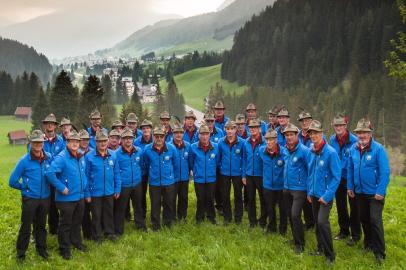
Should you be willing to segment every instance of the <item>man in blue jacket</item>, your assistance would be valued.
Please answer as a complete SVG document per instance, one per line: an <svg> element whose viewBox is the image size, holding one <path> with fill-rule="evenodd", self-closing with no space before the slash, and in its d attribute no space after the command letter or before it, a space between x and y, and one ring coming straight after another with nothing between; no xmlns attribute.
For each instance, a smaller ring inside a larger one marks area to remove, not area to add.
<svg viewBox="0 0 406 270"><path fill-rule="evenodd" d="M177 152L177 158L174 165L175 191L175 198L177 221L186 220L187 216L188 202L189 180L190 173L191 169L190 144L184 141L183 138L184 131L182 125L179 123L175 123L173 130L173 140L171 143L175 148Z"/></svg>
<svg viewBox="0 0 406 270"><path fill-rule="evenodd" d="M96 134L98 131L102 131L107 134L108 133L107 129L103 128L102 125L102 115L96 108L89 116L91 126L87 128L87 132L89 133L90 139L90 148L91 146L94 150L96 147L96 143L95 138Z"/></svg>
<svg viewBox="0 0 406 270"><path fill-rule="evenodd" d="M286 142L284 134L284 128L286 128L290 122L290 115L288 110L284 107L282 107L279 111L277 115L277 118L279 126L278 126L276 130L278 135L278 142L280 146L285 146L286 144Z"/></svg>
<svg viewBox="0 0 406 270"><path fill-rule="evenodd" d="M344 115L339 114L334 117L332 124L335 132L330 139L330 144L337 152L341 161L341 165L342 171L340 184L336 192L336 205L338 218L338 222L340 229L339 233L335 236L334 240L346 239L350 234L350 228L351 230L351 237L347 242L348 245L353 246L360 240L361 234L361 226L359 216L359 206L354 198L351 198L347 196L347 169L350 152L351 147L357 142L357 137L347 130L347 121ZM348 214L347 197L348 197L350 211Z"/></svg>
<svg viewBox="0 0 406 270"><path fill-rule="evenodd" d="M174 146L165 142L165 137L166 133L164 129L160 127L156 127L154 130L154 143L145 147L144 155L145 165L148 170L149 182L149 192L151 203L151 217L152 229L156 231L161 229L161 208L163 208L162 215L163 226L170 227L175 219L175 187L174 170L175 162L177 159L177 152Z"/></svg>
<svg viewBox="0 0 406 270"><path fill-rule="evenodd" d="M184 122L184 131L185 129L184 136L184 141L189 142L191 145L199 140L198 135L198 129L196 125L195 124L196 119L197 119L193 111L188 111L185 113Z"/></svg>
<svg viewBox="0 0 406 270"><path fill-rule="evenodd" d="M56 156L52 162L50 168L46 171L46 175L50 183L55 187L56 191L55 197L56 205L60 213L58 236L59 247L60 255L66 260L71 259L71 247L73 245L77 249L83 252L87 250L86 246L82 244L81 227L84 210L84 200L91 201L86 174L86 163L84 158L78 151L79 147L80 137L76 131L72 131L68 137L66 149Z"/></svg>
<svg viewBox="0 0 406 270"><path fill-rule="evenodd" d="M311 150L299 142L298 135L299 129L293 124L289 123L283 130L283 133L286 139L286 144L287 154L285 162L284 175L284 199L292 231L294 248L296 253L299 254L303 252L305 244L303 223L301 218L301 214L307 195L308 164L308 160Z"/></svg>
<svg viewBox="0 0 406 270"><path fill-rule="evenodd" d="M225 224L231 223L232 218L232 214L230 198L231 185L233 185L234 195L234 219L236 224L241 224L243 213L243 205L242 190L243 186L242 182L243 154L244 140L240 138L236 135L236 125L234 121L228 121L225 126L226 136L220 140L218 145L219 151L220 166L219 170L221 179L220 183L222 184L221 189L223 206L224 220Z"/></svg>
<svg viewBox="0 0 406 270"><path fill-rule="evenodd" d="M129 198L131 198L134 214L135 228L141 230L146 230L145 219L142 214L142 185L141 181L143 166L143 153L141 149L133 145L133 141L134 135L131 129L127 128L121 133L122 142L122 146L116 151L117 161L120 173L121 187L120 197L115 202L114 213L115 233L120 236L124 233L124 224L126 209L128 204Z"/></svg>
<svg viewBox="0 0 406 270"><path fill-rule="evenodd" d="M226 116L225 115L225 109L224 105L222 101L217 101L214 107L215 119L215 127L219 128L220 130L224 132L225 130L225 125L230 119Z"/></svg>
<svg viewBox="0 0 406 270"><path fill-rule="evenodd" d="M246 132L248 133L248 137L250 132L249 125L250 121L254 119L258 120L259 121L260 127L260 131L261 135L265 135L265 134L267 130L267 124L263 121L258 119L257 110L255 104L251 103L247 105L246 110L247 117L246 128Z"/></svg>
<svg viewBox="0 0 406 270"><path fill-rule="evenodd" d="M13 188L21 191L22 199L21 223L16 245L17 253L17 261L22 262L25 258L25 254L29 244L31 231L31 225L33 225L36 248L37 254L45 259L49 258L46 249L46 218L49 208L49 199L50 193L49 184L45 176L45 170L49 168L51 161L51 157L49 153L45 152L43 148L44 144L44 134L39 130L34 130L29 138L31 146L30 152L25 154L18 162L10 176L9 182L9 186Z"/></svg>
<svg viewBox="0 0 406 270"><path fill-rule="evenodd" d="M360 218L364 234L364 248L367 250L372 250L378 263L382 263L385 258L385 245L382 215L385 199L387 187L389 183L390 171L388 158L384 147L372 138L372 129L370 121L362 118L358 123L354 131L359 141L350 149L350 157L348 161L347 184L348 193L349 197L358 199L360 210Z"/></svg>
<svg viewBox="0 0 406 270"><path fill-rule="evenodd" d="M283 187L284 181L283 176L286 153L286 149L278 145L277 138L277 134L275 130L269 129L265 135L266 145L260 148L260 155L263 165L263 192L269 218L269 223L267 229L267 233L272 233L277 231L276 211L276 203L279 207L280 222L279 223L279 232L281 235L285 235L287 230L287 217L286 208L283 199Z"/></svg>
<svg viewBox="0 0 406 270"><path fill-rule="evenodd" d="M219 162L218 144L210 142L210 129L204 124L199 127L199 141L191 145L191 165L193 169L193 172L196 197L196 220L197 224L202 223L206 217L212 224L216 224L215 213L214 200L216 180L216 173Z"/></svg>
<svg viewBox="0 0 406 270"><path fill-rule="evenodd" d="M251 229L256 226L258 222L262 228L265 228L267 216L265 201L263 195L263 169L260 154L260 148L266 144L260 130L261 124L257 119L252 119L249 124L250 133L250 137L245 140L243 151L243 165L242 180L244 185L246 185L248 194L248 216ZM260 218L257 220L256 207L256 194L258 190L259 200L260 198Z"/></svg>
<svg viewBox="0 0 406 270"><path fill-rule="evenodd" d="M95 138L96 144L96 148L90 152L85 156L86 164L86 173L89 183L89 188L92 199L91 203L92 231L93 240L100 244L102 240L103 234L110 240L113 241L117 240L114 227L114 200L118 199L121 191L120 168L118 164L117 157L114 151L108 149L108 135L102 131L98 131Z"/></svg>
<svg viewBox="0 0 406 270"><path fill-rule="evenodd" d="M164 111L160 113L160 123L163 128L164 128L165 132L165 141L166 143L170 143L173 139L173 134L172 129L170 123L171 116L170 115L167 111Z"/></svg>
<svg viewBox="0 0 406 270"><path fill-rule="evenodd" d="M142 131L142 135L137 138L134 142L134 146L139 147L143 152L145 148L148 145L153 143L152 129L153 125L151 121L144 119L140 126L140 127ZM144 219L146 218L147 206L146 198L148 187L148 169L144 168L142 172L142 215Z"/></svg>
<svg viewBox="0 0 406 270"><path fill-rule="evenodd" d="M332 207L335 194L340 182L341 174L341 164L337 153L323 138L323 131L321 123L317 120L313 120L308 129L309 134L313 144L309 158L309 168L308 172L309 176L307 187L308 193L307 197L308 201L312 203L313 214L316 220L316 227L317 249L312 255L319 255L324 254L328 264L334 263L335 257L333 246L332 236L329 218L330 212Z"/></svg>
<svg viewBox="0 0 406 270"><path fill-rule="evenodd" d="M134 140L135 140L142 135L142 131L138 128L138 118L135 113L132 113L132 112L128 114L126 118L126 123L127 127L131 129L134 135Z"/></svg>

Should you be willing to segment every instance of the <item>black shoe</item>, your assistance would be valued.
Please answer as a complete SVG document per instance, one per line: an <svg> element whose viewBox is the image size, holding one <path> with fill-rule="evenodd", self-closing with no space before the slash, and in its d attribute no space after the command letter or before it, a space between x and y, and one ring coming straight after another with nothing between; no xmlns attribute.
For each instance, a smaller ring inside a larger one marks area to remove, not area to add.
<svg viewBox="0 0 406 270"><path fill-rule="evenodd" d="M218 225L217 221L214 219L210 219L212 220L209 220L212 225Z"/></svg>
<svg viewBox="0 0 406 270"><path fill-rule="evenodd" d="M25 258L25 254L18 254L16 257L17 263L23 263L24 262L26 257Z"/></svg>
<svg viewBox="0 0 406 270"><path fill-rule="evenodd" d="M88 252L88 249L86 245L82 244L81 244L77 246L74 246L76 249L82 252Z"/></svg>
<svg viewBox="0 0 406 270"><path fill-rule="evenodd" d="M351 237L347 242L347 245L350 246L355 246L358 242L360 240L355 239Z"/></svg>
<svg viewBox="0 0 406 270"><path fill-rule="evenodd" d="M334 239L335 240L342 240L348 238L349 236L348 234L342 233L341 232L335 236Z"/></svg>
<svg viewBox="0 0 406 270"><path fill-rule="evenodd" d="M306 224L305 226L305 230L308 231L312 230L316 227L315 226L314 224Z"/></svg>
<svg viewBox="0 0 406 270"><path fill-rule="evenodd" d="M304 249L304 247L300 245L295 245L294 251L296 255L297 254L298 255L303 253Z"/></svg>
<svg viewBox="0 0 406 270"><path fill-rule="evenodd" d="M114 234L109 234L108 236L107 234L107 239L113 242L117 242L118 241L118 237Z"/></svg>
<svg viewBox="0 0 406 270"><path fill-rule="evenodd" d="M60 254L64 260L70 260L71 258L71 252L69 251L65 251L67 252L61 252Z"/></svg>
<svg viewBox="0 0 406 270"><path fill-rule="evenodd" d="M333 258L328 258L330 257L326 258L326 263L329 265L333 265L335 261L335 259Z"/></svg>
<svg viewBox="0 0 406 270"><path fill-rule="evenodd" d="M37 253L38 255L46 260L49 258L49 254L48 253L45 249L40 249L42 250L37 250Z"/></svg>

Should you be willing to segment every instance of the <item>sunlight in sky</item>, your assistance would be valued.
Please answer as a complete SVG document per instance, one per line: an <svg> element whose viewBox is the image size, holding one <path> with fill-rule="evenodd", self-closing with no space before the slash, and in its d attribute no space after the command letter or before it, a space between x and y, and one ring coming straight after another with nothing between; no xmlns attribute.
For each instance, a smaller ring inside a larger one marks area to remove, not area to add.
<svg viewBox="0 0 406 270"><path fill-rule="evenodd" d="M199 14L216 11L216 10L225 0L158 0L153 5L153 9L157 12L163 14L177 14L186 17L193 16Z"/></svg>

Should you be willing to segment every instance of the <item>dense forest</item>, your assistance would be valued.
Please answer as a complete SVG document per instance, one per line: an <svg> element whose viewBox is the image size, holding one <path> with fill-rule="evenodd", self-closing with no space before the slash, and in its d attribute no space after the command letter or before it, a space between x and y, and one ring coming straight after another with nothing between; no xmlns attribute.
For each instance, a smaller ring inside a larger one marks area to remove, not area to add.
<svg viewBox="0 0 406 270"><path fill-rule="evenodd" d="M242 97L228 95L224 98L231 115L241 111L241 105L251 101L257 103L262 116L275 104L285 104L295 117L301 106L310 111L324 123L326 130L331 132L330 122L336 112L343 112L349 115L351 127L355 125L357 120L362 117L369 117L375 125L375 135L377 139L394 146L405 144L406 124L405 92L405 82L388 76L383 63L391 49L390 40L396 37L396 33L404 28L396 1L384 0L305 0L301 1L278 1L259 15L255 16L236 33L232 49L225 53L221 73L223 78L243 84L251 86Z"/></svg>
<svg viewBox="0 0 406 270"><path fill-rule="evenodd" d="M44 86L49 82L51 75L52 71L52 67L45 55L39 53L33 48L16 41L8 39L4 39L0 37L0 71L4 71L11 75L15 79L18 75L22 76L24 72L30 73L33 72L38 76L41 82Z"/></svg>

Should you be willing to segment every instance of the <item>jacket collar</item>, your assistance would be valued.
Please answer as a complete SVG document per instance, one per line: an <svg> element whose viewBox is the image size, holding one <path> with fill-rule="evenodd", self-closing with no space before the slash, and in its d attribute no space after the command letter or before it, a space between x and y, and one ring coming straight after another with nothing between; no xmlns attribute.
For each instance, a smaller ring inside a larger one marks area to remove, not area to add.
<svg viewBox="0 0 406 270"><path fill-rule="evenodd" d="M159 154L162 154L163 152L167 152L168 148L167 150L167 146L165 142L164 142L163 146L160 150L156 148L155 142L154 145L153 143L152 149Z"/></svg>

